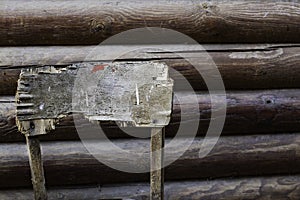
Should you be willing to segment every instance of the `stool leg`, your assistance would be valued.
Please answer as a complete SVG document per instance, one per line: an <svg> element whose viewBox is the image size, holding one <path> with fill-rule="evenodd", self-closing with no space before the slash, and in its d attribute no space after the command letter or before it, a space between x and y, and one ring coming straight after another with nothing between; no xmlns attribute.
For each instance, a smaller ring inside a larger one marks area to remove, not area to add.
<svg viewBox="0 0 300 200"><path fill-rule="evenodd" d="M150 155L151 159L150 186L150 199L153 200L163 200L164 198L164 179L163 158L163 152L164 142L165 132L164 128L151 128L151 151Z"/></svg>
<svg viewBox="0 0 300 200"><path fill-rule="evenodd" d="M38 136L26 136L27 147L29 156L29 162L31 170L31 174L35 200L47 200L47 195L45 185L45 181L43 169L43 165L41 155L40 140L39 142Z"/></svg>

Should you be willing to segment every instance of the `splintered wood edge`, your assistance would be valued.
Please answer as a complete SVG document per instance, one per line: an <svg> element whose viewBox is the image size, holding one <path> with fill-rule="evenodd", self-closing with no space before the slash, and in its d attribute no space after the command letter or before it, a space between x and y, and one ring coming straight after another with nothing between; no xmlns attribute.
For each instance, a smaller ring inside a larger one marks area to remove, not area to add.
<svg viewBox="0 0 300 200"><path fill-rule="evenodd" d="M27 136L33 136L46 134L48 132L55 129L55 124L57 121L57 119L43 119L27 120L23 121L18 119L18 113L21 114L18 112L22 112L17 109L16 122L18 129L21 133ZM29 99L33 97L31 94L26 94L26 92L22 91L21 82L21 76L24 74L23 70L20 74L18 81L18 87L15 99L15 101L18 105L18 100L23 99ZM65 69L58 70L55 68L51 66L45 66L47 67L42 67L34 69L32 68L26 70L33 74L44 73L60 73L62 72L60 71ZM20 105L26 106L30 106L32 105L28 105L26 103ZM30 112L30 109L27 109L26 112Z"/></svg>
<svg viewBox="0 0 300 200"><path fill-rule="evenodd" d="M29 136L42 135L47 133L50 131L55 129L55 124L57 120L58 119L37 119L39 120L22 121L16 120L16 123L19 131L24 134Z"/></svg>

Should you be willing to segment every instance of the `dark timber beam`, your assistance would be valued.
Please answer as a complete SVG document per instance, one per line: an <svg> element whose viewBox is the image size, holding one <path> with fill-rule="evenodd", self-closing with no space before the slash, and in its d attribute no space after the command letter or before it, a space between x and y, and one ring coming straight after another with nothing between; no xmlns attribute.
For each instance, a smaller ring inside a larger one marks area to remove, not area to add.
<svg viewBox="0 0 300 200"><path fill-rule="evenodd" d="M203 47L215 63L222 76L226 89L259 89L300 88L300 48L298 44L269 44L240 44L238 45L203 45ZM70 64L84 61L86 57L96 46L55 46L39 47L2 47L0 51L0 94L10 95L14 95L17 87L16 83L19 77L20 69L35 66L39 66L50 65L58 67L63 67ZM125 46L109 46L103 47L104 57L91 59L87 60L96 61L99 59L111 60L117 58L130 61L144 60L148 60L164 62L173 69L178 71L183 77L170 71L170 75L174 80L176 85L180 84L184 76L188 80L195 90L202 90L207 88L202 78L193 66L189 62L178 55L179 52L181 56L197 59L197 63L206 66L207 62L206 58L207 54L201 50L195 51L199 47L182 45L170 45L166 47L175 53L167 53L151 50L142 50L138 51L133 54L128 53L118 58L120 52L129 48ZM144 48L148 46L137 46L137 48ZM164 44L157 47L164 48Z"/></svg>
<svg viewBox="0 0 300 200"><path fill-rule="evenodd" d="M166 199L184 199L199 200L212 199L235 200L246 199L253 200L257 199L272 200L281 200L287 197L290 200L298 200L300 193L300 177L297 175L293 176L284 176L262 177L258 177L234 179L225 179L206 181L191 181L171 182L167 182L165 191ZM90 186L77 186L65 188L62 187L50 189L48 193L49 197L49 200L55 200L59 199L66 200L70 199L77 200L119 199L124 198L124 199L147 200L149 199L149 185L145 183L139 183L137 184L120 184L112 185ZM31 190L21 189L15 189L13 190L4 190L0 191L0 196L1 200L9 200L13 199L32 200L33 196Z"/></svg>
<svg viewBox="0 0 300 200"><path fill-rule="evenodd" d="M278 90L236 91L227 91L227 112L225 124L222 134L226 135L274 133L298 132L300 129L300 110L299 106L300 100L300 90L296 89ZM166 126L166 136L172 136L176 133L178 125L180 121L180 106L184 108L188 111L186 114L190 120L182 123L199 123L198 135L203 135L206 131L210 120L211 107L209 95L206 93L197 93L200 115L200 124L198 118L195 118L195 112L191 107L189 95L192 95L187 92L181 92L177 94L183 97L181 104L175 99L173 102L173 108L170 125ZM15 109L14 97L0 97L0 142L24 141L23 136L18 133L15 122ZM71 116L69 116L61 121L53 133L58 133L45 136L40 136L52 140L70 140L79 139ZM103 130L109 133L110 138L130 137L126 134L122 133L114 123L102 123ZM80 127L88 133L92 130L91 124L83 118L80 122ZM185 134L190 136L190 133Z"/></svg>
<svg viewBox="0 0 300 200"><path fill-rule="evenodd" d="M187 151L177 160L165 169L165 177L166 181L174 180L193 179L206 179L222 177L249 176L261 175L288 174L300 173L300 134L271 134L269 135L239 136L231 136L221 137L216 145L210 154L204 158L199 158L199 149L203 140L197 137ZM55 185L101 184L110 183L129 183L127 182L149 181L149 174L132 174L118 171L110 168L96 160L86 149L80 141L63 142L41 142L43 156L45 176L47 181L47 187ZM8 187L13 188L26 186L31 187L30 172L25 143L12 143L10 144L0 144L0 188ZM140 150L149 148L149 139L120 139L112 140L114 144L125 150ZM114 162L118 161L120 165L124 162L129 163L133 162L130 157L125 159L112 151L108 150L103 154L108 158L107 162ZM185 147L178 145L166 159L172 158ZM147 162L141 162L142 167L149 168L150 158ZM170 142L170 139L166 139L165 143ZM167 185L165 190L168 191Z"/></svg>
<svg viewBox="0 0 300 200"><path fill-rule="evenodd" d="M107 38L120 32L135 28L148 27L159 27L173 29L189 36L201 43L219 43L223 42L230 43L255 43L262 42L266 43L277 42L300 42L299 34L300 30L300 4L296 1L280 1L276 0L268 1L211 1L213 2L179 0L169 1L165 0L143 1L130 0L122 1L102 1L88 0L84 2L78 0L65 2L47 0L37 3L33 0L21 1L13 0L1 1L0 14L0 45L55 45L98 44Z"/></svg>

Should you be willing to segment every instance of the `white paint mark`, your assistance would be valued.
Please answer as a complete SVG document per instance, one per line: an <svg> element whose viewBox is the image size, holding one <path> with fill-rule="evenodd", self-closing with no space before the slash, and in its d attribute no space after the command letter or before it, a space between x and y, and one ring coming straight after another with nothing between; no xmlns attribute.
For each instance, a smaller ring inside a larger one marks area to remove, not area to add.
<svg viewBox="0 0 300 200"><path fill-rule="evenodd" d="M150 93L151 93L154 87L152 84L149 92Z"/></svg>
<svg viewBox="0 0 300 200"><path fill-rule="evenodd" d="M40 103L39 109L42 110L44 109L44 103L42 103L41 105Z"/></svg>
<svg viewBox="0 0 300 200"><path fill-rule="evenodd" d="M235 59L249 59L253 58L260 59L270 59L275 58L283 54L283 52L282 48L280 48L275 50L269 51L260 51L242 52L234 52L229 55L230 58Z"/></svg>
<svg viewBox="0 0 300 200"><path fill-rule="evenodd" d="M137 105L141 104L140 103L139 98L139 94L137 84L136 85L136 95Z"/></svg>
<svg viewBox="0 0 300 200"><path fill-rule="evenodd" d="M89 107L88 98L88 93L86 91L86 106Z"/></svg>

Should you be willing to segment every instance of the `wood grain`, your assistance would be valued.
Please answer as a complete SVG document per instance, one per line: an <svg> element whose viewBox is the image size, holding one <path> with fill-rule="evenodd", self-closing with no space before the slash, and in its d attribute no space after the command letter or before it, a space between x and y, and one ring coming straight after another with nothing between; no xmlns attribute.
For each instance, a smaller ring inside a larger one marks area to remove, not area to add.
<svg viewBox="0 0 300 200"><path fill-rule="evenodd" d="M185 77L195 90L206 90L206 85L202 77L192 64L180 56L183 56L197 61L200 66L208 66L207 57L211 56L211 62L214 61L221 74L226 89L267 89L296 88L300 88L300 56L299 52L300 48L297 44L280 44L276 45L258 44L247 44L243 45L204 45L201 47L193 45L157 45L157 48L163 49L165 48L169 49L174 53L167 53L160 50L146 50L147 45L131 46L130 49L141 49L121 56L122 52L130 50L128 46L105 46L95 50L96 46L72 46L26 47L2 47L0 53L0 94L5 95L15 95L20 68L27 68L33 66L42 66L49 65L61 67L86 60L93 61L103 60L107 61L116 59L120 61L157 61L164 62L173 69L181 74L177 74L170 69L170 75L175 81L175 85L180 85ZM90 56L94 51L98 52L102 56L96 57Z"/></svg>
<svg viewBox="0 0 300 200"><path fill-rule="evenodd" d="M150 155L150 199L155 200L164 200L164 165L163 167L164 159L164 154L163 147L164 149L165 132L164 128L153 128L151 129L150 150L151 148Z"/></svg>
<svg viewBox="0 0 300 200"><path fill-rule="evenodd" d="M243 199L252 200L281 200L285 199L294 200L298 200L300 196L300 177L297 175L293 176L284 176L258 177L234 179L224 179L209 181L192 181L170 182L166 182L165 199L184 200L204 200L211 199L234 200L239 200ZM70 200L88 200L111 199L122 199L149 200L149 185L145 183L137 183L135 184L120 184L112 185L90 186L80 186L64 188L51 188L48 192L49 200ZM4 190L0 191L0 198L3 200L19 199L26 200L31 200L33 196L31 191L27 189L16 189L14 190Z"/></svg>
<svg viewBox="0 0 300 200"><path fill-rule="evenodd" d="M78 0L72 1L59 1L45 0L36 4L36 0L16 1L7 1L1 1L0 16L0 45L24 45L77 44L98 44L107 38L120 32L135 28L148 27L159 27L172 29L181 32L202 43L220 42L233 43L268 42L300 42L299 35L300 29L299 25L300 21L300 4L296 1L265 1L261 2L257 1L214 1L210 2L198 1L189 1L183 0L169 1L165 0L161 1L156 0L147 2L135 0L117 1L100 1L90 0L83 2Z"/></svg>
<svg viewBox="0 0 300 200"><path fill-rule="evenodd" d="M203 158L199 158L199 150L203 140L197 137L192 144L184 154L172 164L165 169L165 180L172 180L195 179L208 179L220 177L226 177L283 174L289 174L300 173L300 134L280 134L276 135L233 136L221 137L211 153L207 156ZM131 174L115 170L101 163L92 156L86 149L80 141L71 141L67 142L41 142L44 164L44 168L47 187L57 185L97 184L146 181L149 182L149 174ZM31 186L30 173L26 149L26 145L22 143L0 144L0 188ZM150 143L149 139L124 139L122 140L111 140L114 144L125 150L134 150L140 152L150 152ZM98 155L106 155L106 161L109 163L118 163L118 165L125 165L129 163L133 163L136 158L117 154L112 149L106 149ZM179 143L179 145L171 149L169 155L164 159L172 159L176 157L178 152L185 148L185 144ZM140 162L139 165L133 167L149 168L150 164L150 158ZM98 141L93 141L90 145L99 145ZM166 144L170 143L170 139L166 139Z"/></svg>
<svg viewBox="0 0 300 200"><path fill-rule="evenodd" d="M242 134L271 133L298 132L300 129L300 90L296 89L288 90L269 90L247 91L227 91L227 113L224 128L222 132L223 135ZM200 114L200 123L198 118L192 102L190 102L190 97L191 93L187 92L180 92L176 94L182 97L181 103L174 99L173 104L173 109L170 123L166 128L166 135L169 136L176 134L178 126L181 120L181 109L186 109L186 121L181 122L187 125L192 124L199 123L198 135L203 135L206 131L211 118L211 107L209 95L205 93L198 92L197 95ZM0 142L24 141L23 136L17 130L15 122L15 106L13 97L4 97L0 99ZM68 140L79 139L73 121L71 114L63 119L57 126L55 131L44 137L47 140ZM101 123L104 132L108 133L108 137L115 138L130 137L119 129L115 123ZM79 125L77 128L86 132L87 136L93 138L94 136L88 134L93 132L94 125L82 118L78 118ZM131 129L132 134L139 134ZM187 136L193 133L186 133Z"/></svg>
<svg viewBox="0 0 300 200"><path fill-rule="evenodd" d="M31 171L31 175L32 183L34 190L34 199L39 200L47 200L47 194L45 186L45 180L44 176L43 163L41 153L40 142L38 138L39 137L31 136L27 136L26 139L28 155L29 155L29 163Z"/></svg>

